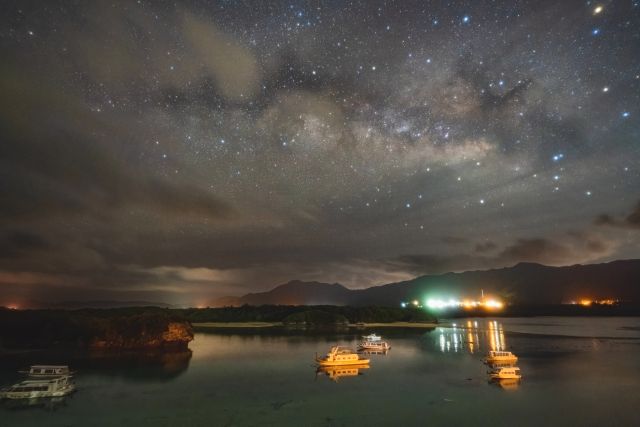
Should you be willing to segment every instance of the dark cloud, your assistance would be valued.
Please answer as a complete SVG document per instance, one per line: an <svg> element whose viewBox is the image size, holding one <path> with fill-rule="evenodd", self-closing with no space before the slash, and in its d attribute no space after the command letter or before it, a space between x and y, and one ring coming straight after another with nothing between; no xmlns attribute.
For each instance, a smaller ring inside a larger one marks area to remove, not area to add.
<svg viewBox="0 0 640 427"><path fill-rule="evenodd" d="M498 245L495 243L490 241L486 241L488 242L477 243L474 249L476 253L481 253L490 252L498 248Z"/></svg>
<svg viewBox="0 0 640 427"><path fill-rule="evenodd" d="M640 202L637 202L632 211L627 215L623 217L618 219L608 214L601 214L596 217L594 221L594 225L606 225L616 227L633 229L640 228Z"/></svg>

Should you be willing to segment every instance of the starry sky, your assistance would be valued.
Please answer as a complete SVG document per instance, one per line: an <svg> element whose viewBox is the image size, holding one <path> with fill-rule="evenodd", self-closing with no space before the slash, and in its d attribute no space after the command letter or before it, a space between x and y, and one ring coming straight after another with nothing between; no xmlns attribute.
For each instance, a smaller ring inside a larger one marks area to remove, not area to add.
<svg viewBox="0 0 640 427"><path fill-rule="evenodd" d="M557 266L640 257L640 1L362 1L308 2L218 1L2 2L0 18L0 304L79 299L143 300L202 306L220 296L265 290L292 279L338 282L354 289L408 279L418 275L510 266L525 261Z"/></svg>

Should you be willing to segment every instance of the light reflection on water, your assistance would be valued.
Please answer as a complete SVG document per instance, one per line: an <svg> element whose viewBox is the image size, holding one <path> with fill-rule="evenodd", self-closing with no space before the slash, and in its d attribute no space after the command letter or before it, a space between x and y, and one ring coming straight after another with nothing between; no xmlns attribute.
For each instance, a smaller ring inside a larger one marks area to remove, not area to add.
<svg viewBox="0 0 640 427"><path fill-rule="evenodd" d="M142 426L201 425L272 425L276 426L379 425L502 425L501 420L516 420L515 425L640 425L640 415L636 409L640 390L640 318L579 319L531 318L526 319L459 319L448 327L438 327L431 330L372 329L391 344L391 350L383 355L371 354L369 368L352 367L318 370L314 363L314 353L324 354L332 344L356 347L365 331L319 334L292 333L284 331L200 331L191 345L193 357L115 361L103 359L78 360L50 359L58 363L68 362L76 371L77 392L60 404L19 409L0 404L0 426L132 425ZM523 382L507 381L489 384L482 358L490 350L508 350L518 354ZM0 386L15 382L17 369L28 363L50 361L27 359L22 355L11 358L0 357Z"/></svg>
<svg viewBox="0 0 640 427"><path fill-rule="evenodd" d="M483 320L468 320L461 322L456 322L452 323L451 327L440 327L436 328L438 347L442 353L454 352L455 353L464 351L472 354L480 352L497 351L507 350L505 332L502 323L496 320Z"/></svg>

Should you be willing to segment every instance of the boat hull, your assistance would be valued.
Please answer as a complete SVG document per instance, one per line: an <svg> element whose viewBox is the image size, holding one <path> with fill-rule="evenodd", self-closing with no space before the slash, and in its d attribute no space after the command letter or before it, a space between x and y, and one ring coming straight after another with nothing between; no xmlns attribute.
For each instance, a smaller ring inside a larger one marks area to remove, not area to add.
<svg viewBox="0 0 640 427"><path fill-rule="evenodd" d="M75 390L75 386L71 385L62 389L51 392L47 391L35 391L23 392L19 391L13 392L10 391L0 392L0 398L16 400L19 399L30 399L47 398L62 397L66 396L70 394Z"/></svg>
<svg viewBox="0 0 640 427"><path fill-rule="evenodd" d="M391 347L387 345L387 346L366 345L361 344L360 346L359 344L359 348L365 350L369 350L386 351L390 349Z"/></svg>
<svg viewBox="0 0 640 427"><path fill-rule="evenodd" d="M494 380L517 380L521 379L521 375L511 374L492 374L491 373L490 378Z"/></svg>
<svg viewBox="0 0 640 427"><path fill-rule="evenodd" d="M496 358L489 357L485 358L485 363L497 365L498 364L505 364L505 365L517 363L518 359L517 357L505 358Z"/></svg>
<svg viewBox="0 0 640 427"><path fill-rule="evenodd" d="M341 366L363 365L367 365L369 363L369 359L361 359L347 360L333 361L329 361L322 359L317 358L316 361L318 365L322 367Z"/></svg>

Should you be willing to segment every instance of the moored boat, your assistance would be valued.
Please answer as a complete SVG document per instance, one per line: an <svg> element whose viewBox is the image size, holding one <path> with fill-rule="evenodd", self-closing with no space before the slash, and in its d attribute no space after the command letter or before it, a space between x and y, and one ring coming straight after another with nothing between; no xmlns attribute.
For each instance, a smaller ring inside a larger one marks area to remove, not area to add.
<svg viewBox="0 0 640 427"><path fill-rule="evenodd" d="M382 351L386 351L390 349L391 348L389 344L387 342L383 341L364 341L359 344L359 349L367 350Z"/></svg>
<svg viewBox="0 0 640 427"><path fill-rule="evenodd" d="M504 380L508 379L510 380L517 379L521 378L520 368L516 367L499 367L501 368L496 368L489 371L488 370L488 374L491 379L498 380Z"/></svg>
<svg viewBox="0 0 640 427"><path fill-rule="evenodd" d="M369 364L369 359L361 358L357 353L350 349L338 346L333 346L324 358L319 358L316 355L316 362L321 366L332 366L355 365Z"/></svg>
<svg viewBox="0 0 640 427"><path fill-rule="evenodd" d="M60 397L65 396L71 393L75 390L75 386L70 380L70 376L59 376L59 377L43 379L32 379L26 380L0 391L0 398L15 399L31 399L47 397Z"/></svg>
<svg viewBox="0 0 640 427"><path fill-rule="evenodd" d="M490 351L487 357L484 359L485 363L492 364L515 364L519 358L511 352L507 351Z"/></svg>

